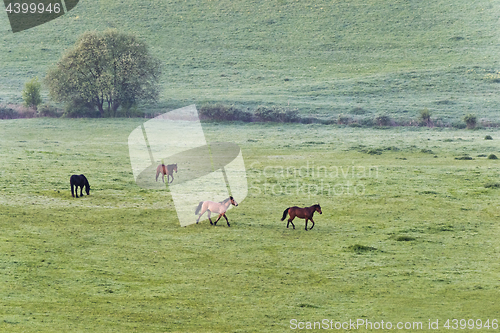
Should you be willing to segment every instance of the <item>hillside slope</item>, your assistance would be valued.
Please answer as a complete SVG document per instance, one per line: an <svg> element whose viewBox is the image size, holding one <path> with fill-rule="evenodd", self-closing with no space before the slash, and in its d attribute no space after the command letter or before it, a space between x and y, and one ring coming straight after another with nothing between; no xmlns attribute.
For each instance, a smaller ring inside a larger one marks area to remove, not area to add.
<svg viewBox="0 0 500 333"><path fill-rule="evenodd" d="M116 0L82 1L71 12L49 23L15 34L10 31L6 14L0 16L1 58L0 103L19 100L24 82L36 75L43 77L49 67L59 59L64 50L73 45L80 34L87 30L113 28L137 34L149 44L153 53L164 62L163 90L159 107L170 108L192 103L221 102L247 106L262 104L288 105L305 113L327 116L350 112L354 108L361 108L370 114L390 113L396 116L414 117L426 106L436 118L455 119L469 112L491 119L498 119L499 99L497 78L500 67L498 60L499 43L497 25L500 15L499 4L489 0L469 2L427 1L327 1L323 2L295 0L257 1L230 0L210 1L146 1Z"/></svg>

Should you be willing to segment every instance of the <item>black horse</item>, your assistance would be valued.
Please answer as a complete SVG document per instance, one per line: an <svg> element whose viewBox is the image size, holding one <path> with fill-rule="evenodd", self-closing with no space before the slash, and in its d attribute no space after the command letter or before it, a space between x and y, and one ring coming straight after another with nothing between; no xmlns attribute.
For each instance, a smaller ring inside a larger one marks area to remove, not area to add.
<svg viewBox="0 0 500 333"><path fill-rule="evenodd" d="M80 187L80 196L83 196L83 188L85 185L85 190L88 196L90 192L90 186L88 181L86 177L82 174L80 175L73 175L70 177L71 191L73 197L75 197L74 189L73 186L75 186L76 197L78 198L78 187Z"/></svg>

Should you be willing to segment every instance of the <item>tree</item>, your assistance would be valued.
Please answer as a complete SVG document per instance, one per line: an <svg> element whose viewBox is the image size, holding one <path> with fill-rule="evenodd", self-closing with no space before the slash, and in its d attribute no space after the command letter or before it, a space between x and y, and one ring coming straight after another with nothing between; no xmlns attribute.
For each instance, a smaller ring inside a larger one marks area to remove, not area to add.
<svg viewBox="0 0 500 333"><path fill-rule="evenodd" d="M86 32L80 37L75 46L64 54L55 67L49 70L46 80L49 87L50 96L57 101L71 103L84 103L99 111L101 117L105 115L105 107L108 114L114 116L120 106L130 107L139 101L156 101L158 97L158 81L161 74L160 61L154 58L149 52L147 45L132 35L121 33L113 29L102 32Z"/></svg>
<svg viewBox="0 0 500 333"><path fill-rule="evenodd" d="M431 115L430 111L426 108L424 108L424 109L420 111L420 118L421 122L425 124L427 126L431 126L432 122L431 121Z"/></svg>
<svg viewBox="0 0 500 333"><path fill-rule="evenodd" d="M38 81L38 77L36 77L25 83L25 86L22 92L22 96L25 103L26 107L31 107L35 109L33 110L37 110L37 106L42 103L42 100L40 94L41 87L41 83Z"/></svg>
<svg viewBox="0 0 500 333"><path fill-rule="evenodd" d="M472 129L476 127L477 119L476 115L470 113L463 117L464 122L466 123L467 129Z"/></svg>

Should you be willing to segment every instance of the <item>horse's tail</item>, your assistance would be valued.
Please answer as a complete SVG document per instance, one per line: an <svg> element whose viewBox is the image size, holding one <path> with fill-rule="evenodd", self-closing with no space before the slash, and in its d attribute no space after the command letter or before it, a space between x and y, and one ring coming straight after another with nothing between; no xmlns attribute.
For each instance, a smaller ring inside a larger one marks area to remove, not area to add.
<svg viewBox="0 0 500 333"><path fill-rule="evenodd" d="M281 221L283 221L286 217L290 208L289 208L285 209L285 211L283 213L283 217L282 215Z"/></svg>
<svg viewBox="0 0 500 333"><path fill-rule="evenodd" d="M199 212L203 204L203 201L201 201L197 207L195 211L195 215L197 215Z"/></svg>
<svg viewBox="0 0 500 333"><path fill-rule="evenodd" d="M158 180L158 176L160 172L160 167L157 167L156 174L156 182Z"/></svg>

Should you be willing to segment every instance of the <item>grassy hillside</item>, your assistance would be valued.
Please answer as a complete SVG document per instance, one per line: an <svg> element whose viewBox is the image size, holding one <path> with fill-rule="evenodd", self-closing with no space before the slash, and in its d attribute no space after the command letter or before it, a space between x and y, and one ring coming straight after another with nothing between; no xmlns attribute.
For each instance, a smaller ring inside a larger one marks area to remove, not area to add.
<svg viewBox="0 0 500 333"><path fill-rule="evenodd" d="M172 108L192 103L221 102L253 107L259 104L275 104L297 108L304 113L327 116L350 112L354 108L362 108L370 114L386 113L415 118L420 110L427 107L435 117L457 119L469 111L486 118L498 120L499 99L497 77L500 70L498 54L500 50L497 25L500 14L499 4L491 0L449 2L427 0L416 3L408 1L329 1L323 2L300 0L252 1L242 0L200 1L190 0L178 1L82 0L75 9L57 20L16 34L10 32L6 14L0 16L0 35L2 39L0 51L0 102L19 101L24 82L36 75L43 77L49 66L58 60L64 50L74 44L78 36L86 30L114 28L137 34L151 46L152 51L164 63L163 89L159 108Z"/></svg>
<svg viewBox="0 0 500 333"><path fill-rule="evenodd" d="M439 332L449 332L444 326L446 319L489 320L498 320L499 196L499 161L485 157L492 153L500 156L498 143L500 132L432 129L395 128L387 130L340 128L315 124L204 124L207 141L230 140L242 147L249 183L249 196L227 214L232 226L211 227L207 221L181 229L168 191L140 189L134 182L128 158L127 137L142 121L138 119L34 119L0 121L0 178L0 264L1 332L291 332L290 320L343 322L360 319L376 322L422 322L425 332L429 321L439 320ZM292 205L308 206L320 202L324 214L315 214L315 229L304 232L304 220L295 220L296 230L288 229L280 220L283 210ZM69 174L85 173L92 187L90 196L77 199L70 197ZM455 159L468 154L472 160ZM494 140L483 140L488 133Z"/></svg>

